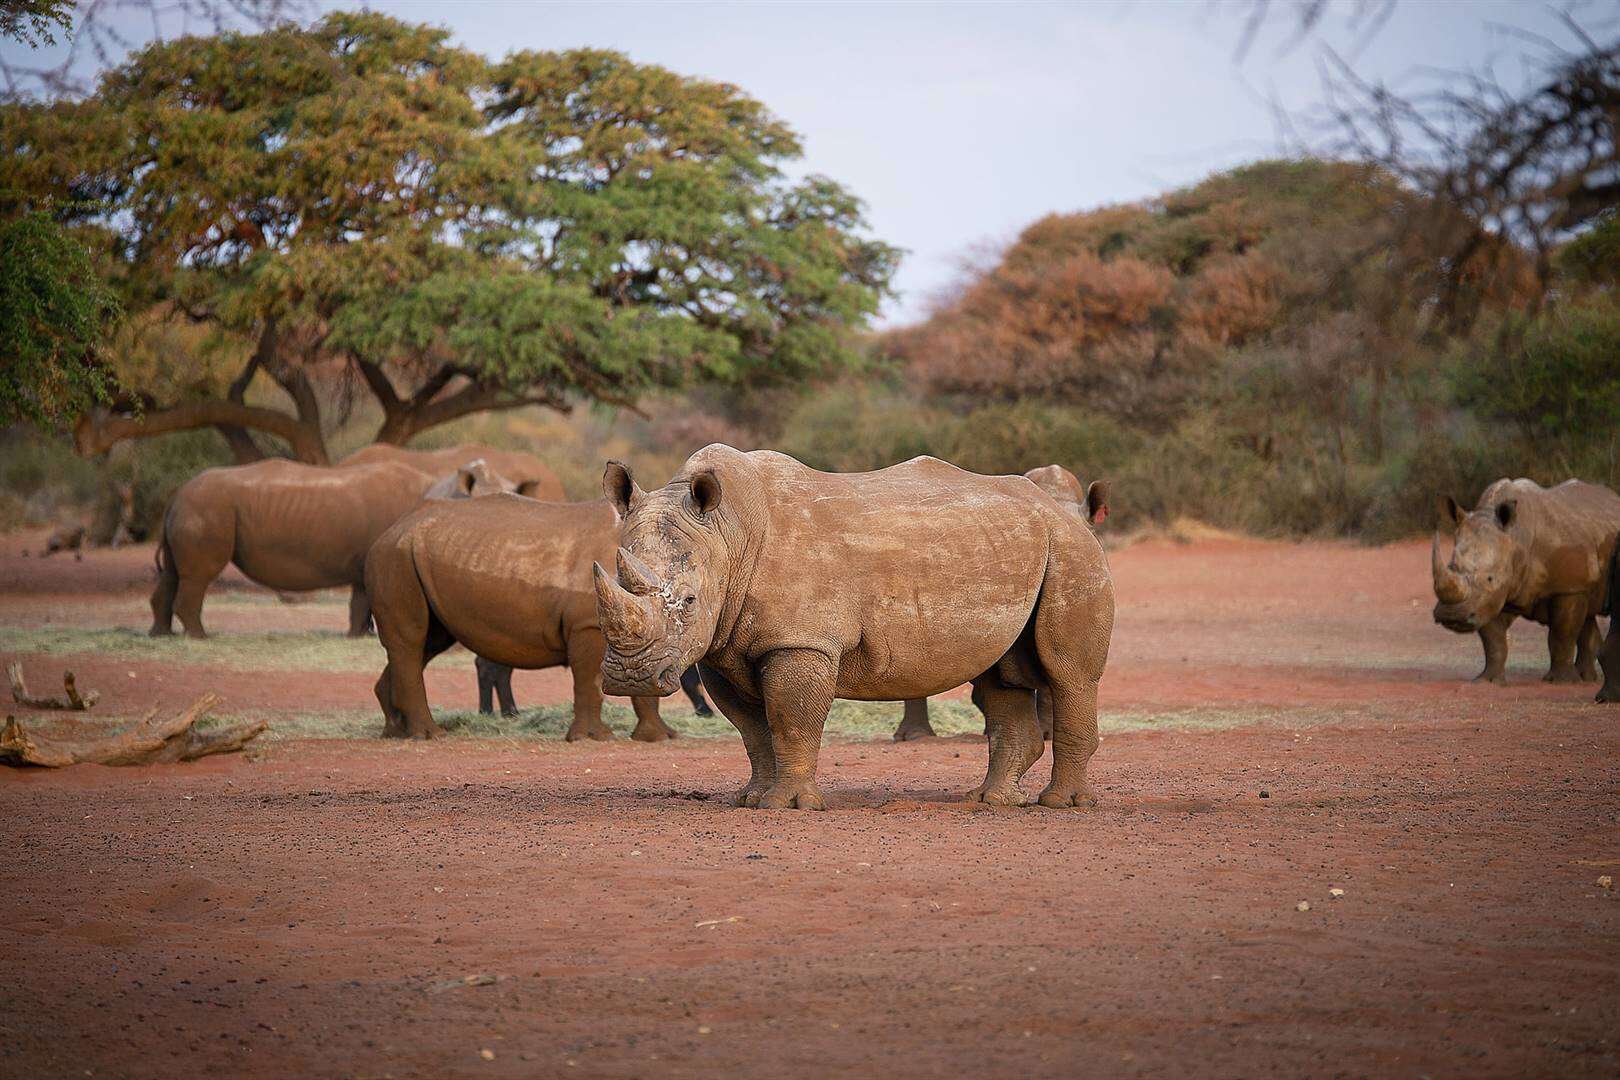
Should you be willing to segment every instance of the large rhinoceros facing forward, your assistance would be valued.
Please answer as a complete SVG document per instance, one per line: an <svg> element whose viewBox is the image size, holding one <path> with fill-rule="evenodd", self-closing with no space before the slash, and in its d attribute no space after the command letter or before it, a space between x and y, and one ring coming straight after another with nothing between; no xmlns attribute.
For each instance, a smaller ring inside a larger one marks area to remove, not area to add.
<svg viewBox="0 0 1620 1080"><path fill-rule="evenodd" d="M1053 773L1038 801L1052 807L1091 804L1085 771L1097 744L1097 687L1106 662L1114 613L1113 588L1105 557L1090 529L1023 477L979 477L932 458L920 458L871 474L827 474L769 450L745 453L717 444L696 452L668 485L650 493L640 490L623 464L609 463L603 487L622 518L616 579L594 566L600 622L608 643L603 676L612 694L673 694L682 670L696 660L714 702L741 732L753 773L735 801L746 806L823 808L815 777L823 725L834 697L883 701L925 697L970 681L988 722L988 776L969 797L998 805L1023 803L1017 780L1043 753L1034 692L1051 693L1054 714Z"/></svg>
<svg viewBox="0 0 1620 1080"><path fill-rule="evenodd" d="M1520 616L1549 627L1550 666L1544 679L1553 682L1595 681L1600 636L1595 617L1603 607L1608 566L1620 525L1620 496L1604 487L1571 479L1550 489L1526 479L1499 480L1487 487L1474 511L1466 511L1452 498L1441 500L1441 521L1456 526L1456 545L1449 561L1442 557L1438 531L1432 545L1432 571L1437 602L1434 621L1458 633L1479 632L1484 648L1486 666L1477 679L1503 683L1510 624Z"/></svg>

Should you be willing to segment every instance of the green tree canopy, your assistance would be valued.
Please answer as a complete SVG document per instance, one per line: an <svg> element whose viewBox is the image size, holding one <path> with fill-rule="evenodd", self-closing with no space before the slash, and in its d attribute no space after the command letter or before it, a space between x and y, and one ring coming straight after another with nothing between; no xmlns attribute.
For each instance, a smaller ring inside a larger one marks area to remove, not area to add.
<svg viewBox="0 0 1620 1080"><path fill-rule="evenodd" d="M189 396L159 397L151 385L127 385L119 409L81 424L81 447L187 427L219 425L245 457L255 450L248 429L280 436L305 460L325 460L321 380L347 379L374 395L385 417L376 437L392 442L476 410L585 399L629 403L649 389L701 379L734 382L789 378L854 362L851 333L875 311L895 266L895 250L865 237L859 203L829 179L786 180L781 167L800 152L795 136L761 104L728 85L688 78L608 52L518 53L496 65L447 43L447 32L370 13L337 12L310 26L155 43L109 73L89 98L0 110L0 136L12 184L93 205L78 221L98 228L129 308L202 324L246 347L240 371L228 385L196 379ZM262 378L286 392L292 410L248 402L247 393Z"/></svg>

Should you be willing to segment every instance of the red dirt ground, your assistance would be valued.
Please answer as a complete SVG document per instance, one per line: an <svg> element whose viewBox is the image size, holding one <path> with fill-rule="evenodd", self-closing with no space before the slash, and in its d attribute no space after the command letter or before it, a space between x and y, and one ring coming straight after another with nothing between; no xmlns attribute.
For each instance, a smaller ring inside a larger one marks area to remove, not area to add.
<svg viewBox="0 0 1620 1080"><path fill-rule="evenodd" d="M1177 722L1107 737L1092 766L1102 803L1092 812L978 811L951 800L983 775L984 744L966 739L831 744L821 758L827 814L733 810L725 798L747 771L739 741L686 739L670 744L300 741L188 765L0 774L9 856L0 877L0 1075L708 1076L713 1075L1615 1075L1620 1069L1620 906L1599 875L1620 876L1620 710L1590 704L1591 687L1541 685L1542 638L1527 626L1516 635L1513 687L1473 687L1479 646L1431 625L1422 545L1375 548L1230 542L1138 545L1112 555L1120 609L1104 713ZM222 690L234 710L373 708L369 674L289 671L227 672L197 664L25 655L31 673L69 663L125 711L181 707L200 686ZM16 536L0 542L0 627L145 626L151 549L24 561ZM224 605L216 630L342 628L341 605ZM466 707L472 676L463 664L434 673L433 700ZM520 672L523 701L565 700L566 680Z"/></svg>

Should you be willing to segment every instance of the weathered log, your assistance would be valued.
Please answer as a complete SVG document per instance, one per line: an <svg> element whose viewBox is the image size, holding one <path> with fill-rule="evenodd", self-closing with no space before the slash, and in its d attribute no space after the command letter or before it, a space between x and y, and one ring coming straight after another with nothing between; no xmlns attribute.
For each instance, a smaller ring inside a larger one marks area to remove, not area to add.
<svg viewBox="0 0 1620 1080"><path fill-rule="evenodd" d="M154 711L130 729L110 736L79 739L52 739L29 734L14 717L8 717L0 736L0 764L60 767L82 763L110 765L140 765L194 760L209 755L236 751L268 728L267 721L259 721L201 732L194 726L219 700L215 694L206 693L178 716L159 720Z"/></svg>
<svg viewBox="0 0 1620 1080"><path fill-rule="evenodd" d="M21 661L8 665L8 675L14 700L17 704L32 708L82 711L91 708L99 699L99 692L90 691L82 695L76 689L75 677L71 671L65 671L63 677L65 696L55 697L38 696L29 692L24 682Z"/></svg>

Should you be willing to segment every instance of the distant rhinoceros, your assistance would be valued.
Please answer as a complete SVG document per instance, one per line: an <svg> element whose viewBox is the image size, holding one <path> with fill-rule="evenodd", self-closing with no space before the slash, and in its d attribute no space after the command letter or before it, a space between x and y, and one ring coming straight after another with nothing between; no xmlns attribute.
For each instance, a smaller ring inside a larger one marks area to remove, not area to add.
<svg viewBox="0 0 1620 1080"><path fill-rule="evenodd" d="M366 586L388 662L375 687L387 736L427 738L443 734L428 705L422 669L435 657L458 642L497 667L528 669L568 665L574 681L574 718L565 738L607 740L613 736L601 719L603 643L591 580L592 561L611 557L618 539L615 513L607 503L542 503L512 494L427 504L387 528L366 556ZM676 736L660 718L656 695L633 697L637 723L631 738L654 742Z"/></svg>
<svg viewBox="0 0 1620 1080"><path fill-rule="evenodd" d="M565 498L561 484L553 470L539 459L527 453L499 450L477 444L462 444L442 450L415 450L379 442L362 448L339 461L339 467L388 461L404 464L434 478L441 477L474 460L481 459L496 473L510 481L518 494L545 501L560 501Z"/></svg>
<svg viewBox="0 0 1620 1080"><path fill-rule="evenodd" d="M1595 679L1600 637L1596 617L1604 605L1610 559L1620 527L1620 496L1602 486L1571 480L1549 489L1527 479L1501 479L1488 486L1473 511L1465 511L1453 498L1443 498L1440 508L1441 522L1456 527L1456 543L1449 561L1442 557L1440 531L1432 539L1431 566L1437 602L1433 615L1436 622L1458 633L1477 632L1482 640L1486 664L1477 679L1499 683L1505 681L1509 626L1519 616L1547 626L1550 667L1544 679L1553 683Z"/></svg>
<svg viewBox="0 0 1620 1080"><path fill-rule="evenodd" d="M1063 508L1084 521L1094 529L1103 523L1109 513L1108 498L1111 483L1101 480L1084 485L1072 472L1060 465L1053 464L1028 470L1023 474L1049 495ZM927 699L908 699L904 704L902 719L892 736L895 741L907 741L936 735L930 721ZM1052 716L1049 701L1037 692L1037 713L1044 739L1050 739L1052 732Z"/></svg>
<svg viewBox="0 0 1620 1080"><path fill-rule="evenodd" d="M1114 611L1112 582L1102 549L1089 529L1023 477L980 477L933 458L920 458L873 473L828 474L771 451L742 452L716 443L694 454L667 486L649 493L636 486L626 466L609 462L603 488L623 519L615 575L593 566L602 630L608 642L603 681L609 692L668 695L679 687L679 673L696 660L714 704L738 727L751 761L751 778L735 797L738 806L824 808L815 777L822 731L833 698L892 701L924 697L970 681L990 732L988 775L968 798L996 804L1021 804L1018 779L1043 754L1034 691L1051 692L1054 713L1053 778L1038 800L1047 807L1090 805L1086 766L1097 745L1096 690L1106 662Z"/></svg>
<svg viewBox="0 0 1620 1080"><path fill-rule="evenodd" d="M333 468L270 459L246 465L208 469L180 486L165 512L156 555L158 581L150 600L154 616L151 636L169 635L177 614L188 637L206 637L201 612L205 591L227 564L234 563L247 577L277 592L291 593L351 585L349 634L363 636L370 623L370 607L362 580L365 553L383 530L420 502L436 481L418 470L395 462ZM441 482L446 491L500 480L485 471L463 469Z"/></svg>

